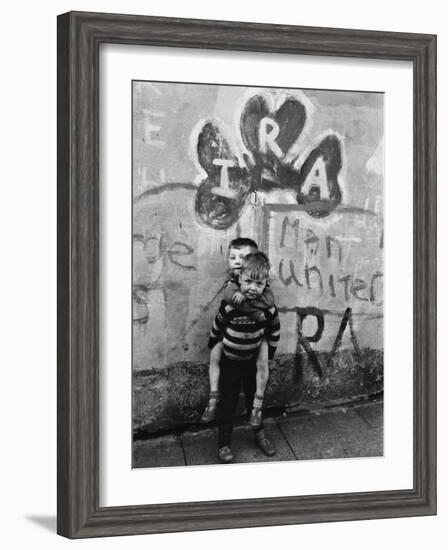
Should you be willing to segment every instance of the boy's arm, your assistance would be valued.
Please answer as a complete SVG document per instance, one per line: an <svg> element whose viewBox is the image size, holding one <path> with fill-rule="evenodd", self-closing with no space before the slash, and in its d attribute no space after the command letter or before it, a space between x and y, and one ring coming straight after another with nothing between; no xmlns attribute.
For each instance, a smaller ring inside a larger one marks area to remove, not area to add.
<svg viewBox="0 0 448 550"><path fill-rule="evenodd" d="M277 348L280 337L280 322L277 308L274 306L267 311L268 324L265 330L265 335L268 345L268 356L269 360L273 359Z"/></svg>
<svg viewBox="0 0 448 550"><path fill-rule="evenodd" d="M208 343L208 348L211 349L215 346L218 341L221 340L227 325L228 317L226 310L226 304L224 300L221 303L221 304L217 314L214 319L211 330Z"/></svg>
<svg viewBox="0 0 448 550"><path fill-rule="evenodd" d="M233 298L235 294L235 293L240 291L239 287L235 281L230 280L226 282L224 289L224 294L223 298L226 303L227 304L232 305L233 303Z"/></svg>
<svg viewBox="0 0 448 550"><path fill-rule="evenodd" d="M261 296L252 302L253 305L259 309L269 309L275 306L275 300L274 295L272 291L269 287L266 287L263 292Z"/></svg>

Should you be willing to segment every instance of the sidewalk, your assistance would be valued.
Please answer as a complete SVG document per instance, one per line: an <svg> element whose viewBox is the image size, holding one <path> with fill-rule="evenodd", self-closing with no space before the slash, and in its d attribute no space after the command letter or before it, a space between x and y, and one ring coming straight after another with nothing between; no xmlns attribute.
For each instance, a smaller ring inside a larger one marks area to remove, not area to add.
<svg viewBox="0 0 448 550"><path fill-rule="evenodd" d="M266 434L276 446L277 452L274 457L267 457L253 444L253 434L251 428L237 419L233 433L232 446L236 462L240 463L297 460L344 458L350 457L383 456L383 401L375 401L305 413L298 413L266 418L264 422ZM209 427L199 427L191 428L179 434L170 434L159 437L137 440L134 444L133 468L214 464L219 463L216 457L217 435L216 425Z"/></svg>

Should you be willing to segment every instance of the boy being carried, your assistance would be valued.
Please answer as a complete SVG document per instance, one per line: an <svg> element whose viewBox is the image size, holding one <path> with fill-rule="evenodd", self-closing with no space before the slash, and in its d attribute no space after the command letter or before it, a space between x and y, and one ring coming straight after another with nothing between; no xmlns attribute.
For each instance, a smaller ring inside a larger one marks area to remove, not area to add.
<svg viewBox="0 0 448 550"><path fill-rule="evenodd" d="M274 306L274 297L267 278L262 294L252 299L247 299L241 291L239 281L243 259L250 254L258 251L258 246L252 239L239 237L230 242L228 254L228 277L224 285L224 300L228 305L232 305L240 311L249 315L255 320L260 319L263 315L263 311L268 310ZM256 380L256 391L254 402L250 404L251 415L250 420L251 426L255 428L262 425L262 410L264 395L269 376L268 359L268 345L264 338L259 346L256 364L257 369ZM201 423L209 423L215 418L219 396L220 363L223 345L220 340L211 348L209 370L210 392L208 405L201 417ZM269 271L269 263L266 256L264 257Z"/></svg>
<svg viewBox="0 0 448 550"><path fill-rule="evenodd" d="M230 446L233 424L233 414L238 400L239 392L242 386L245 397L247 411L255 403L254 396L258 379L257 366L257 358L264 338L267 348L266 360L273 358L280 336L280 324L277 309L274 305L268 309L258 310L255 318L250 312L246 313L234 305L228 304L223 300L213 324L208 346L212 349L222 337L222 352L219 378L221 393L218 420L218 458L222 463L232 462L233 456ZM243 296L245 302L252 306L263 295L268 280L269 262L265 254L256 251L243 259L239 279L239 291ZM265 454L272 456L276 450L264 434L262 420L260 415L257 423L251 423L254 429L256 443Z"/></svg>

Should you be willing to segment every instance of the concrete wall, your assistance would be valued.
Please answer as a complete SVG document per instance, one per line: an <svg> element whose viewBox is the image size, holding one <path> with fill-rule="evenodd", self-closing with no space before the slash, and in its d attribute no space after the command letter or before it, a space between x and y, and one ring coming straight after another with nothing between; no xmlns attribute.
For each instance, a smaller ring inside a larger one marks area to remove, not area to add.
<svg viewBox="0 0 448 550"><path fill-rule="evenodd" d="M207 394L207 336L220 300L220 290L225 277L227 248L230 240L239 235L255 238L272 262L272 284L280 312L282 326L280 343L269 392L269 403L277 405L301 401L351 397L382 389L383 306L382 301L383 270L382 169L383 108L382 95L343 92L258 90L238 87L151 83L134 83L134 194L133 217L134 241L133 274L134 294L133 353L134 382L134 427L156 431L194 420ZM260 131L263 118L269 121L264 137ZM317 202L309 198L317 186L320 190ZM214 161L223 158L228 161L228 170ZM274 141L269 134L276 126L280 130ZM282 105L289 99L288 113ZM306 385L310 393L302 394Z"/></svg>

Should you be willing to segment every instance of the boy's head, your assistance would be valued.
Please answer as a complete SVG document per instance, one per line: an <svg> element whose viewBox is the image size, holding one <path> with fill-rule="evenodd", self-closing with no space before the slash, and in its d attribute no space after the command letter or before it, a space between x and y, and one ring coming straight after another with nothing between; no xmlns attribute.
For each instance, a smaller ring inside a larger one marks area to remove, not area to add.
<svg viewBox="0 0 448 550"><path fill-rule="evenodd" d="M229 268L234 275L239 275L241 271L242 262L245 257L250 254L257 251L258 249L256 242L249 238L241 237L234 239L230 242L228 252L228 264Z"/></svg>
<svg viewBox="0 0 448 550"><path fill-rule="evenodd" d="M267 256L262 252L258 252L251 253L243 259L240 276L240 290L247 300L252 300L256 299L262 295L268 281L270 265Z"/></svg>

